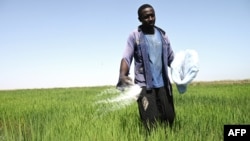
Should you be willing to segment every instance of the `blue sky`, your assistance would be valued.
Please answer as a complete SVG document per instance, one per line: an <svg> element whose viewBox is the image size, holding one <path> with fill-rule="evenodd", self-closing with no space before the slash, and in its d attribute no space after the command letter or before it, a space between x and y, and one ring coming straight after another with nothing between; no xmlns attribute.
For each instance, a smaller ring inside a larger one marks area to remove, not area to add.
<svg viewBox="0 0 250 141"><path fill-rule="evenodd" d="M250 78L250 1L246 0L179 0L175 1L171 0L119 0L104 0L106 1L95 0L0 0L0 7L0 89L44 88L55 87L71 87L101 85L115 85L118 79L120 62L126 43L129 33L135 29L140 23L137 19L137 10L139 6L145 3L149 3L155 8L156 16L156 25L165 30L170 40L173 50L176 52L186 49L193 49L197 51L199 56L200 70L194 81L231 80L245 79ZM133 78L133 68L131 72Z"/></svg>

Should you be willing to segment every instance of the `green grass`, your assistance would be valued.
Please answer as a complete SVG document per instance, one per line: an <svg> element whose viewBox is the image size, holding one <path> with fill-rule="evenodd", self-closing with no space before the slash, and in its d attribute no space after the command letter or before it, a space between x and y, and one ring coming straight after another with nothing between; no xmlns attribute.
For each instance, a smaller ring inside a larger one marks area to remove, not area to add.
<svg viewBox="0 0 250 141"><path fill-rule="evenodd" d="M146 136L144 128L141 124L136 102L122 109L111 111L113 105L105 104L95 104L96 101L117 95L110 92L113 88L112 86L100 87L66 88L44 89L18 90L0 91L0 141L15 141L19 140L32 141L87 141L130 141L134 140L139 141L160 141L164 140L183 141L192 141L196 140L203 141L216 141L223 140L223 125L228 124L250 124L250 84L248 81L243 83L234 82L230 83L194 83L189 86L187 92L183 95L179 95L174 84L174 96L176 112L176 120L172 129L160 125L156 130L152 132L150 136Z"/></svg>

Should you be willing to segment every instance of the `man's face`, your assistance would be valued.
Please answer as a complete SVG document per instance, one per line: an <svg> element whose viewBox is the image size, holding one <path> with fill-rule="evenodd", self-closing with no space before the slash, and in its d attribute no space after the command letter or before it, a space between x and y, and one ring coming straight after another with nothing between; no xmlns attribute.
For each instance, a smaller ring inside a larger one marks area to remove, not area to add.
<svg viewBox="0 0 250 141"><path fill-rule="evenodd" d="M145 26L154 26L155 22L155 13L153 9L148 7L148 8L143 9L141 13L141 16L139 18L140 22Z"/></svg>

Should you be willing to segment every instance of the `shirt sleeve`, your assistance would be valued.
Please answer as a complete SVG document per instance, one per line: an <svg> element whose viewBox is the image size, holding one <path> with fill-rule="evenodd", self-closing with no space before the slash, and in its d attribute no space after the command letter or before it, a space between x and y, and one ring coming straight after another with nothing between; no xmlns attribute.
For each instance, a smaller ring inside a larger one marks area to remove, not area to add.
<svg viewBox="0 0 250 141"><path fill-rule="evenodd" d="M124 58L126 62L129 68L130 68L131 64L133 60L134 50L135 43L135 39L134 32L130 34L127 40L127 42L123 55L123 60Z"/></svg>
<svg viewBox="0 0 250 141"><path fill-rule="evenodd" d="M174 59L174 53L171 46L170 42L167 36L165 35L164 34L164 38L168 46L167 50L168 54L168 66L170 67L172 62Z"/></svg>

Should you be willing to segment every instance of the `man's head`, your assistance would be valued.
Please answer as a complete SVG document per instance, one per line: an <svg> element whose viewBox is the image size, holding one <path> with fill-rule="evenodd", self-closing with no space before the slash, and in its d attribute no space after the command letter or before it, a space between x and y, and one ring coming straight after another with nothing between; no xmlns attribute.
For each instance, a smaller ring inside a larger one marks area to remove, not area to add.
<svg viewBox="0 0 250 141"><path fill-rule="evenodd" d="M148 4L144 4L140 6L138 10L138 17L139 21L143 24L141 25L148 26L154 26L155 22L155 12L152 6Z"/></svg>

